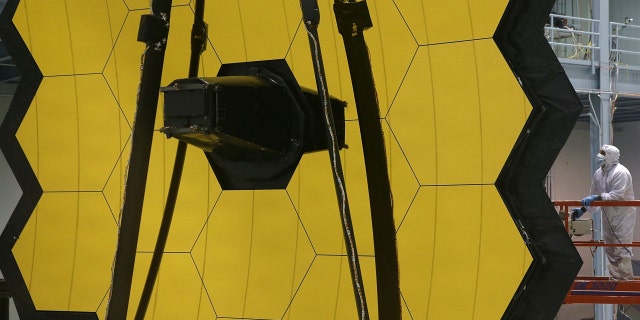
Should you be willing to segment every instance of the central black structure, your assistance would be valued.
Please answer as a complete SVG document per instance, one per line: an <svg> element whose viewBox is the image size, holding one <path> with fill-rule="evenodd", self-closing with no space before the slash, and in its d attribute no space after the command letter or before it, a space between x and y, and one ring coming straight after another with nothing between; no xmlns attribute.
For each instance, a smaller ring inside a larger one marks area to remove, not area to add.
<svg viewBox="0 0 640 320"><path fill-rule="evenodd" d="M217 77L205 78L189 78L176 80L162 89L165 98L164 115L165 127L160 130L169 137L173 137L204 150L219 183L224 190L285 189L303 153L326 150L327 146L321 112L320 98L316 92L299 86L285 60L268 60L222 65ZM331 105L336 124L338 142L341 149L345 146L345 123L344 110L347 103L331 97Z"/></svg>

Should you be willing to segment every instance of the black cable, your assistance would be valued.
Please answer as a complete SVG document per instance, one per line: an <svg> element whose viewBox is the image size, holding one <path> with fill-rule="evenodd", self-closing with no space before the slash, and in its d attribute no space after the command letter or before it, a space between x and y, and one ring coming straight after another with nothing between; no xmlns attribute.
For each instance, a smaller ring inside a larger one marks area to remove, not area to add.
<svg viewBox="0 0 640 320"><path fill-rule="evenodd" d="M119 234L113 270L113 281L107 309L106 320L121 320L126 319L127 314L141 218L147 179L151 147L154 129L154 124L159 97L159 93L170 21L171 0L154 0L151 5L152 14L142 16L138 40L147 44L144 55L141 78L137 102L137 109L133 127L131 153L125 187L123 208L121 212Z"/></svg>
<svg viewBox="0 0 640 320"><path fill-rule="evenodd" d="M368 320L369 316L358 256L355 236L351 220L350 212L339 152L339 147L337 139L337 135L330 102L324 70L317 29L320 18L317 0L301 0L301 6L303 13L303 21L307 30L309 39L317 87L319 95L321 99L326 129L328 147L334 182L340 210L343 232L345 239L348 258L353 288L356 300L357 309L360 320Z"/></svg>
<svg viewBox="0 0 640 320"><path fill-rule="evenodd" d="M185 142L179 141L177 148L172 176L166 202L165 208L154 251L145 283L134 319L139 320L143 320L151 297L159 270L168 236L172 219L184 164L187 146Z"/></svg>
<svg viewBox="0 0 640 320"><path fill-rule="evenodd" d="M350 209L347 196L346 191L337 141L335 125L333 122L333 117L329 100L325 91L321 93L325 123L327 126L327 134L330 141L329 149L329 153L339 207L340 205L341 220L347 248L347 252L356 298L360 319L369 319L366 300L359 263L354 231L351 220ZM309 35L317 49L318 49L317 34L317 30ZM316 79L326 87L323 77ZM316 56L314 59L317 65L322 65Z"/></svg>
<svg viewBox="0 0 640 320"><path fill-rule="evenodd" d="M145 316L159 270L170 229L178 193L186 154L187 146L185 142L178 140L178 144L175 157L173 171L164 212L153 255L145 283L134 319L139 320L143 320ZM196 77L198 74L200 56L205 49L207 34L207 26L203 19L205 0L196 0L194 16L194 22L191 37L191 54L188 77Z"/></svg>

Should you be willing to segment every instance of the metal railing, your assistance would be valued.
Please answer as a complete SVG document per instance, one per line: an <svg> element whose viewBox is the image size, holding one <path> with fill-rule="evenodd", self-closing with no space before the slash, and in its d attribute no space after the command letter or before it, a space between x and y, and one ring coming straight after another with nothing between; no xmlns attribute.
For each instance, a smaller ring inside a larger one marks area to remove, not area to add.
<svg viewBox="0 0 640 320"><path fill-rule="evenodd" d="M632 65L640 65L640 26L630 24L632 20L628 20L624 23L612 22L610 24L611 28L610 47L611 48L610 61L616 63L620 63Z"/></svg>
<svg viewBox="0 0 640 320"><path fill-rule="evenodd" d="M545 35L552 47L558 58L562 58L591 61L598 60L600 47L598 46L600 34L598 30L600 21L596 19L578 17L556 14L549 14L549 20L544 29ZM610 22L610 36L609 40L610 50L610 62L621 65L640 66L640 26L631 24L633 20L628 18L623 22Z"/></svg>
<svg viewBox="0 0 640 320"><path fill-rule="evenodd" d="M597 31L599 27L599 21L594 19L585 18L554 14L550 14L549 23L544 27L546 37L558 57L561 58L585 60L592 60L597 56L597 52L600 48L597 46L599 33Z"/></svg>
<svg viewBox="0 0 640 320"><path fill-rule="evenodd" d="M580 200L557 200L553 202L554 206L558 208L558 212L561 213L565 228L570 233L570 224L571 218L569 212L570 212L569 207L575 207L580 208L582 205ZM640 247L640 242L634 241L631 243L605 243L601 240L594 240L582 241L573 241L575 246L604 247ZM626 201L593 201L590 206L597 207L621 207L625 206L636 207L640 207L640 200L628 200Z"/></svg>
<svg viewBox="0 0 640 320"><path fill-rule="evenodd" d="M564 301L565 304L581 303L598 304L640 304L640 277L634 277L628 280L623 280L613 279L603 274L599 276L584 276L578 275L574 281ZM571 232L570 227L572 219L570 213L570 207L580 208L582 205L580 200L557 200L552 202L557 209L563 220L567 232ZM572 240L576 247L640 247L640 242L633 241L630 243L606 243L602 240L591 239L593 240L582 241ZM640 200L632 200L628 201L593 201L590 205L596 207L620 207L625 206L640 207Z"/></svg>

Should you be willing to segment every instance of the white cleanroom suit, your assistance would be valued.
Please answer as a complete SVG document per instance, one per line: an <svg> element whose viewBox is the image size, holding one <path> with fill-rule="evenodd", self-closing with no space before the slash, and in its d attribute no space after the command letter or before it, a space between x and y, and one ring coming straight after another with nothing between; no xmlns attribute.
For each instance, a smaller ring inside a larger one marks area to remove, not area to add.
<svg viewBox="0 0 640 320"><path fill-rule="evenodd" d="M587 206L594 200L608 201L613 200L634 200L632 178L627 168L619 163L620 151L615 146L603 145L597 156L602 163L593 176L590 194L592 195L583 199L583 204ZM636 218L635 213L635 207L624 206L620 207L602 206L601 208L604 240L606 244L619 243L632 244L634 227ZM606 246L605 251L609 262L608 267L611 277L620 280L627 280L633 278L631 259L632 254L631 247L612 247ZM589 211L594 211L598 208L588 207Z"/></svg>

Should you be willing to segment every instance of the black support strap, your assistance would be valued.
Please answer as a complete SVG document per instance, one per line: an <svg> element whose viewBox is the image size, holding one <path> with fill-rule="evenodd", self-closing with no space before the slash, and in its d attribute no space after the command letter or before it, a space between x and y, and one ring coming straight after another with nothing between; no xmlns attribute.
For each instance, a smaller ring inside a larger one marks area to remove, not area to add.
<svg viewBox="0 0 640 320"><path fill-rule="evenodd" d="M137 320L144 320L159 271L168 238L178 194L187 150L187 144L179 139L175 157L173 171L165 206L164 212L152 258L147 276L134 319ZM206 49L207 29L207 25L203 20L203 16L205 0L196 0L196 5L194 17L194 22L191 37L191 53L188 77L197 77L200 55Z"/></svg>
<svg viewBox="0 0 640 320"><path fill-rule="evenodd" d="M378 313L380 319L401 319L401 305L399 281L399 268L393 214L392 194L388 172L384 135L382 129L380 114L368 49L364 38L363 31L373 26L366 2L343 2L336 0L334 4L334 10L339 31L342 35L347 56L355 99L362 140L369 194L375 254L378 302Z"/></svg>
<svg viewBox="0 0 640 320"><path fill-rule="evenodd" d="M162 29L157 32L140 32L144 35L151 35L147 39L143 36L147 45L144 58L136 112L132 135L132 146L125 188L124 202L121 213L117 248L113 272L113 280L106 320L121 320L127 318L127 314L137 246L148 172L154 125L158 102L167 40L158 38L158 34L168 34L171 5L172 0L154 0L150 7L155 18L143 18L141 22L158 26ZM158 19L162 20L163 24L158 24Z"/></svg>

